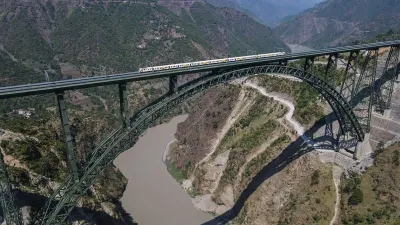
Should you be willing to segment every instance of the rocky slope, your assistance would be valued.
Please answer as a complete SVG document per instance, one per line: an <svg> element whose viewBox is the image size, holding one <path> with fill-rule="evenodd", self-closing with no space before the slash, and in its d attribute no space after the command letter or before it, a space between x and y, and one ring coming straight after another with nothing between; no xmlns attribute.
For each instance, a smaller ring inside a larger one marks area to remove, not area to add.
<svg viewBox="0 0 400 225"><path fill-rule="evenodd" d="M295 160L280 155L293 154L300 150L300 146L291 143L297 139L298 135L289 122L284 118L289 109L273 99L262 95L252 88L233 87L229 89L223 89L222 93L232 92L225 98L225 102L236 102L232 107L227 107L223 104L215 104L210 107L209 103L212 99L217 102L220 95L208 93L193 108L186 122L179 125L177 133L178 145L174 151L173 160L177 165L187 176L187 180L182 183L183 187L194 197L193 204L201 210L218 214L223 214L233 207L236 216L232 224L328 224L334 215L335 196L335 188L332 178L332 166L321 163L314 155L295 156ZM201 129L213 118L211 111L220 111L218 118L221 122L215 129ZM261 86L277 88L278 82L274 84L275 77L270 81L266 78L257 81ZM295 99L295 91L286 93L285 99ZM288 86L300 88L296 82L284 80ZM309 123L313 123L318 117L311 117ZM191 162L188 166L180 161ZM320 107L313 105L314 111ZM282 163L287 166L281 167Z"/></svg>
<svg viewBox="0 0 400 225"><path fill-rule="evenodd" d="M391 29L399 29L399 23L400 19L398 12L400 5L400 1L384 0L380 1L368 0L351 1L341 0L329 0L318 4L314 7L303 12L294 19L279 25L274 31L279 34L286 43L306 45L315 48L321 48L325 46L332 46L348 44L352 41L359 40L370 37L374 37L377 33L384 33Z"/></svg>

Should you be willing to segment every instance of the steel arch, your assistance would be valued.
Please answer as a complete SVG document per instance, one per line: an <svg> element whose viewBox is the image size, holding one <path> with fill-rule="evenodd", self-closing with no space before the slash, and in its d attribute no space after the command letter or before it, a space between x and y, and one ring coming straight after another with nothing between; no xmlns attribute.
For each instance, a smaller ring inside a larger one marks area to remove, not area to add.
<svg viewBox="0 0 400 225"><path fill-rule="evenodd" d="M69 182L62 185L59 192L54 194L57 198L52 198L46 205L42 214L43 218L35 222L43 224L59 224L64 221L75 205L77 200L86 192L107 166L109 166L119 154L133 146L139 138L142 133L153 124L155 118L162 116L165 112L197 94L213 86L239 78L257 74L279 73L293 76L303 80L311 85L315 88L323 95L333 108L344 131L354 131L361 142L364 138L364 134L358 121L345 99L331 86L313 74L294 68L278 65L265 65L224 72L215 72L192 81L177 88L174 92L170 93L155 101L155 103L141 110L130 119L130 125L119 129L111 135L91 154L91 157L84 166L85 169L79 183Z"/></svg>

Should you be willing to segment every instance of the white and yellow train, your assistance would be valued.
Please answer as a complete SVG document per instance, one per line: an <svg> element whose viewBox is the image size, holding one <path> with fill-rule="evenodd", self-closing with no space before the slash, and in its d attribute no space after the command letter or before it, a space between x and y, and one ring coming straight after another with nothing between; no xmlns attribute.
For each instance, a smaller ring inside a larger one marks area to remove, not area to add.
<svg viewBox="0 0 400 225"><path fill-rule="evenodd" d="M159 66L142 68L139 69L139 72L144 72L157 71L173 69L191 67L202 65L214 64L230 62L247 60L254 59L264 58L283 55L286 53L284 52L275 52L277 53L273 53L261 54L255 55L243 56L228 58L209 60L203 61L191 62L176 64Z"/></svg>

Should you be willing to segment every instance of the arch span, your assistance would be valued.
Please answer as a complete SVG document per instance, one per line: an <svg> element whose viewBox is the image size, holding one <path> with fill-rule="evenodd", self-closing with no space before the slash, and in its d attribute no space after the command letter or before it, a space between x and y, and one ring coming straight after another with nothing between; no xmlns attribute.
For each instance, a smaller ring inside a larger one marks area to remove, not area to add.
<svg viewBox="0 0 400 225"><path fill-rule="evenodd" d="M155 119L160 117L167 111L175 107L179 104L199 93L213 86L239 78L257 74L263 74L272 73L289 75L300 79L306 82L316 89L330 104L337 117L342 128L346 130L352 129L356 133L359 140L363 140L364 134L358 121L345 99L332 87L316 76L302 70L285 66L277 65L265 65L224 72L215 72L204 76L187 83L179 87L170 94L166 94L138 112L130 119L130 126L125 128L121 128L110 135L108 139L102 142L92 153L90 158L83 169L83 175L79 183L72 182L68 179L53 196L44 209L42 221L47 224L56 222L61 223L68 215L75 205L79 197L85 193L104 170L119 154L133 146L137 141L142 133L153 124Z"/></svg>

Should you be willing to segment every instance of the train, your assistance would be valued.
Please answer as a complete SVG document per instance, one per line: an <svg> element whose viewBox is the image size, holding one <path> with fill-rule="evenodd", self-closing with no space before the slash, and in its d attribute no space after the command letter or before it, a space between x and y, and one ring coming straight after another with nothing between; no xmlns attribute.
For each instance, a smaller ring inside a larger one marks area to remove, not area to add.
<svg viewBox="0 0 400 225"><path fill-rule="evenodd" d="M264 58L278 56L285 55L285 52L277 52L273 53L261 54L255 55L243 56L227 58L219 59L208 60L202 61L190 62L175 64L159 66L151 67L140 68L139 71L140 73L153 71L157 71L174 69L190 67L205 65L214 64L224 63L231 62L247 60Z"/></svg>

